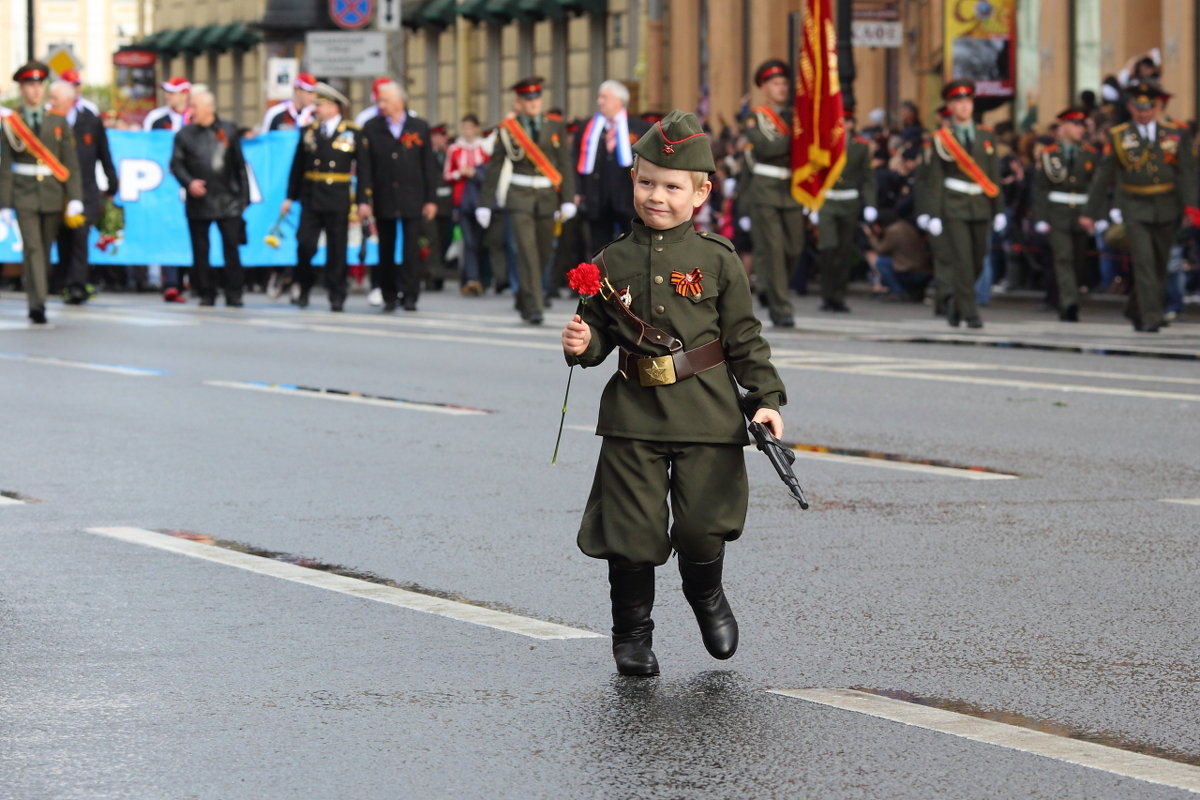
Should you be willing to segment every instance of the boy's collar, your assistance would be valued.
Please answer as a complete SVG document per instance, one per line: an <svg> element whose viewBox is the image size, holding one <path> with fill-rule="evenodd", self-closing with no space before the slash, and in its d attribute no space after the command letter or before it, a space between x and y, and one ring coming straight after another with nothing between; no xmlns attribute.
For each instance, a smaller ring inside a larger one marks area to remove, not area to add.
<svg viewBox="0 0 1200 800"><path fill-rule="evenodd" d="M635 219L633 223L631 237L633 241L644 244L654 243L675 243L682 240L689 233L695 229L692 220L690 219L673 228L665 230L654 229L647 226L639 219ZM661 234L662 239L658 238Z"/></svg>

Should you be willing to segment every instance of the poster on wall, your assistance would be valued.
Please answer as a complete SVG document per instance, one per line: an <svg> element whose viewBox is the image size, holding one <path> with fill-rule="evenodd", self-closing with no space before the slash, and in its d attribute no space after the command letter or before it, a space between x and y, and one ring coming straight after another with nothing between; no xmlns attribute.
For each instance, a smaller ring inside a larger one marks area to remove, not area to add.
<svg viewBox="0 0 1200 800"><path fill-rule="evenodd" d="M1015 92L1016 62L1016 0L947 0L945 6L944 76L947 81L961 78L972 79L976 84L976 96L982 98L1012 98Z"/></svg>

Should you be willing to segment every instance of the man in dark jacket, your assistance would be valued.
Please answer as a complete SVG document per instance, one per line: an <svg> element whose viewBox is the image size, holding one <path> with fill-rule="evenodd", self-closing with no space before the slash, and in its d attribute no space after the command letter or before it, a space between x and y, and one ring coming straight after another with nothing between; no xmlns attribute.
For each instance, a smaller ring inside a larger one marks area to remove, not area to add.
<svg viewBox="0 0 1200 800"><path fill-rule="evenodd" d="M376 217L379 238L380 287L382 291L385 313L396 310L398 296L406 311L416 311L420 287L418 256L421 219L432 220L437 215L436 193L441 177L435 162L427 123L406 111L407 94L399 84L389 81L378 88L378 103L381 113L365 123L360 135L358 162L357 198L360 218ZM398 271L394 255L398 223L403 226L403 263Z"/></svg>
<svg viewBox="0 0 1200 800"><path fill-rule="evenodd" d="M574 152L577 177L575 202L587 224L589 252L595 252L618 236L629 231L635 215L630 170L632 163L632 145L650 126L645 120L628 115L629 89L617 80L608 80L600 85L597 98L597 113L586 123L578 137Z"/></svg>
<svg viewBox="0 0 1200 800"><path fill-rule="evenodd" d="M74 130L83 194L84 213L86 224L73 228L64 225L60 230L57 242L60 279L63 283L63 297L67 304L82 304L90 298L89 279L88 240L91 227L99 222L104 210L104 195L114 197L118 190L118 179L112 159L105 128L100 118L93 112L77 103L77 91L71 83L63 81L52 84L49 94L52 111L63 115ZM107 187L102 195L95 172L97 163L101 165L106 179Z"/></svg>
<svg viewBox="0 0 1200 800"><path fill-rule="evenodd" d="M235 124L217 118L213 93L206 91L193 91L191 101L192 121L176 133L170 167L171 172L187 192L185 206L193 254L193 279L200 296L200 306L213 306L216 293L216 284L209 263L209 229L215 221L221 236L224 259L224 286L226 306L242 307L243 274L238 249L245 232L242 215L249 202L249 189L244 158Z"/></svg>
<svg viewBox="0 0 1200 800"><path fill-rule="evenodd" d="M288 184L287 196L281 208L281 217L289 212L292 202L298 200L302 207L297 237L297 277L301 288L297 303L301 308L307 307L313 280L312 259L316 251L320 234L324 230L326 237L326 282L332 312L342 312L346 295L346 269L351 175L358 153L358 127L341 116L349 104L346 97L329 85L318 81L314 86L316 97L313 122L304 127L295 152Z"/></svg>

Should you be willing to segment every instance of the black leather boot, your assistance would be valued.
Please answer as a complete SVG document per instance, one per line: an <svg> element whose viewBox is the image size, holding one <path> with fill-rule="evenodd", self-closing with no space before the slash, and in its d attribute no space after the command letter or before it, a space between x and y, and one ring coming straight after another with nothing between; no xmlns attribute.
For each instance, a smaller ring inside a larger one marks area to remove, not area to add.
<svg viewBox="0 0 1200 800"><path fill-rule="evenodd" d="M613 629L613 655L620 674L630 676L651 676L659 674L659 666L652 649L652 633L654 626L651 616L654 599L654 566L625 564L609 561L610 596L612 605Z"/></svg>
<svg viewBox="0 0 1200 800"><path fill-rule="evenodd" d="M712 561L705 563L691 562L679 555L678 559L684 595L694 611L706 649L716 659L728 659L733 655L738 646L738 626L722 588L722 573L724 549L720 555Z"/></svg>

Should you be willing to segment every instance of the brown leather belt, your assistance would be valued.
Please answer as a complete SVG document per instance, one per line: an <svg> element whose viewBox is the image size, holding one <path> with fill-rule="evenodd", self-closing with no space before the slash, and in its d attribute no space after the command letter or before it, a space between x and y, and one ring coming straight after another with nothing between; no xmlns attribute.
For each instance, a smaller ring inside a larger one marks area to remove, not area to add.
<svg viewBox="0 0 1200 800"><path fill-rule="evenodd" d="M1169 183L1167 184L1141 185L1122 184L1121 188L1130 193L1138 195L1154 195L1163 194L1175 191L1175 183Z"/></svg>
<svg viewBox="0 0 1200 800"><path fill-rule="evenodd" d="M688 351L677 351L668 355L656 357L649 357L621 348L618 370L624 379L630 380L636 375L641 385L647 387L670 385L718 366L724 362L724 352L720 339L715 339L707 343Z"/></svg>

